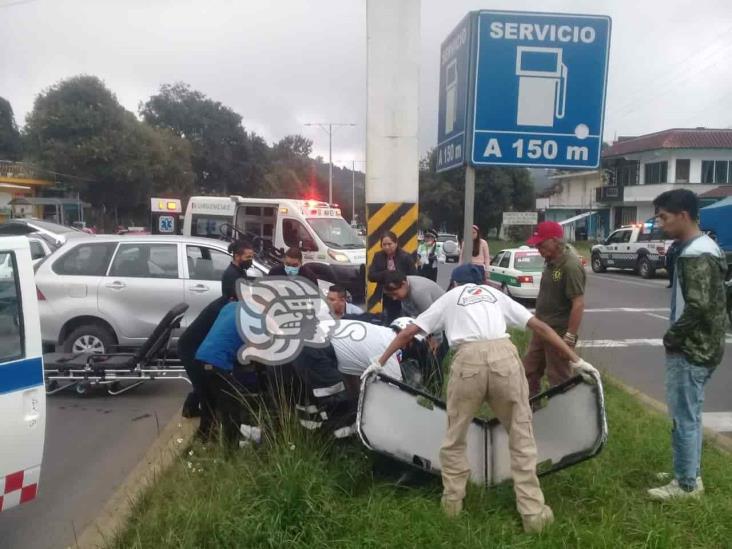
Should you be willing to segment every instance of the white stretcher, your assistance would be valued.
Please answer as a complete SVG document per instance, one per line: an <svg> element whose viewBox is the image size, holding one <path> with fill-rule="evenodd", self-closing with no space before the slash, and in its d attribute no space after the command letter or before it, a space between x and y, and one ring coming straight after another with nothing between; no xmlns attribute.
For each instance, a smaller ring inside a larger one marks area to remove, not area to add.
<svg viewBox="0 0 732 549"><path fill-rule="evenodd" d="M439 450L448 424L445 403L434 397L379 373L373 373L362 382L357 419L358 433L364 445L371 450L430 473L440 474ZM595 384L588 383L579 375L531 399L544 401L544 406L534 413L533 424L538 453L537 468L540 475L554 472L594 457L600 452L607 440L607 425L602 384L599 376L595 376ZM486 486L496 485L511 478L508 435L497 419L487 420L475 418L469 428L467 450L472 482Z"/></svg>

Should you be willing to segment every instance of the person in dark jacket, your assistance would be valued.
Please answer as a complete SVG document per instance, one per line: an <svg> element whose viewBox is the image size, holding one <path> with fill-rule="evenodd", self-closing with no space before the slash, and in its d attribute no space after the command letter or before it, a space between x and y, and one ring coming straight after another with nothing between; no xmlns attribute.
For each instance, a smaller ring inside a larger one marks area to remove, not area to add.
<svg viewBox="0 0 732 549"><path fill-rule="evenodd" d="M223 273L222 280L222 296L228 299L237 299L236 288L236 281L241 278L248 279L246 272L252 266L254 254L254 247L248 240L238 240L229 245L229 251L232 255L232 262Z"/></svg>
<svg viewBox="0 0 732 549"><path fill-rule="evenodd" d="M203 364L195 359L196 352L206 337L217 318L221 310L230 300L222 296L216 299L204 308L196 318L185 330L181 335L178 342L177 352L191 382L192 388L184 403L182 413L183 417L201 417L197 436L203 439L207 438L213 425L213 411L207 406L202 406L202 401L204 378Z"/></svg>
<svg viewBox="0 0 732 549"><path fill-rule="evenodd" d="M386 323L390 323L401 316L401 304L385 295L383 290L386 274L393 271L398 271L406 275L417 275L416 267L413 255L399 248L397 236L392 232L387 232L382 235L380 243L382 250L375 254L368 272L368 280L377 284L376 295L382 299L383 314L386 318Z"/></svg>
<svg viewBox="0 0 732 549"><path fill-rule="evenodd" d="M269 276L301 276L307 279L316 285L320 273L316 273L311 264L303 264L303 258L302 251L296 247L290 247L286 252L284 258L284 263L274 266L268 273Z"/></svg>

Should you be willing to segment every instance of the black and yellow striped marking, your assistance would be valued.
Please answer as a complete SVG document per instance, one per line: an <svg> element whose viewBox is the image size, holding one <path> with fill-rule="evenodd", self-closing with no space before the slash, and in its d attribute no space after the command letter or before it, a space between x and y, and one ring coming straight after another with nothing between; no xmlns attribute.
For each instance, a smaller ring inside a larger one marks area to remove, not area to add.
<svg viewBox="0 0 732 549"><path fill-rule="evenodd" d="M417 203L399 202L388 202L384 203L367 203L368 220L367 225L368 236L367 251L367 272L376 253L381 250L380 239L385 232L391 231L397 235L399 247L407 252L412 253L417 250L418 218L418 207ZM367 281L367 296L366 305L369 312L377 314L382 310L381 296L376 293L376 284Z"/></svg>

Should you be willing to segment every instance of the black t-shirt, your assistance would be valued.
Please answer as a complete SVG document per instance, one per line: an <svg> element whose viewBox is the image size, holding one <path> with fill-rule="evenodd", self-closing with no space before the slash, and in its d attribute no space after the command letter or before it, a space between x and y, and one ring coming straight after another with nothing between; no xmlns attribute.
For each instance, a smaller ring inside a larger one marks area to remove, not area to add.
<svg viewBox="0 0 732 549"><path fill-rule="evenodd" d="M192 363L198 348L206 337L217 318L221 309L230 301L224 297L219 297L205 307L192 323L186 329L180 337L178 343L178 355L184 363Z"/></svg>
<svg viewBox="0 0 732 549"><path fill-rule="evenodd" d="M237 280L241 278L247 278L245 270L237 266L233 263L231 263L224 272L222 276L222 296L229 299L237 299L236 286Z"/></svg>

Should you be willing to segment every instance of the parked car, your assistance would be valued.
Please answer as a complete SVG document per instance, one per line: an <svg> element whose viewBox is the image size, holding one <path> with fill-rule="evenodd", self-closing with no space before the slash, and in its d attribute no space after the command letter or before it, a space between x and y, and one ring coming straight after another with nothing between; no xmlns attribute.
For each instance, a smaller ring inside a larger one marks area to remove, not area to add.
<svg viewBox="0 0 732 549"><path fill-rule="evenodd" d="M27 235L29 241L32 262L34 267L36 266L60 247L59 243L52 237L43 233L31 233Z"/></svg>
<svg viewBox="0 0 732 549"><path fill-rule="evenodd" d="M58 224L53 222L31 218L14 218L5 223L0 226L0 235L25 235L33 233L38 233L46 235L52 238L60 245L67 241L70 238L81 237L86 236L86 234L74 228Z"/></svg>
<svg viewBox="0 0 732 549"><path fill-rule="evenodd" d="M457 235L449 233L438 233L437 242L437 256L443 255L446 262L459 262L460 256L459 240Z"/></svg>
<svg viewBox="0 0 732 549"><path fill-rule="evenodd" d="M515 298L536 300L539 292L541 278L544 267L544 260L537 249L526 246L501 250L492 258L487 274L488 284L501 290L508 295Z"/></svg>
<svg viewBox="0 0 732 549"><path fill-rule="evenodd" d="M175 236L89 235L70 242L38 267L35 278L40 308L43 342L47 345L58 345L65 352L107 352L114 347L137 347L146 340L165 313L177 303L186 302L189 306L180 328L185 328L211 300L221 295L221 276L232 259L227 251L228 243L211 239ZM270 268L255 258L254 266L247 272L254 277L264 275Z"/></svg>

